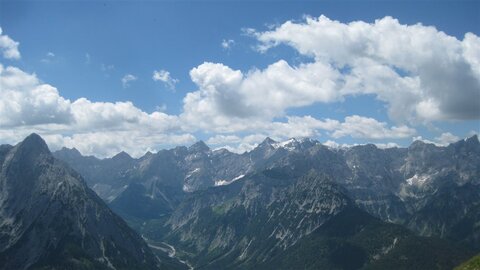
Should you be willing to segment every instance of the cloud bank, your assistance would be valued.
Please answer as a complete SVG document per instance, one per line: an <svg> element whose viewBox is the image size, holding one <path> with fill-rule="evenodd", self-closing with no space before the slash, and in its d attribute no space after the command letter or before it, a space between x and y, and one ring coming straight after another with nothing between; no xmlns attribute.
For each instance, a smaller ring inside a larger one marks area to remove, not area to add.
<svg viewBox="0 0 480 270"><path fill-rule="evenodd" d="M251 29L247 33L257 40L257 51L267 53L281 45L287 45L310 60L293 66L285 60L276 61L263 69L237 70L222 63L205 62L191 69L189 74L197 89L184 95L182 112L176 116L160 112L147 113L130 102L93 102L85 98L71 100L64 98L54 86L41 82L39 78L16 67L0 65L0 143L14 143L32 131L44 135L51 147L76 147L83 153L105 157L124 150L135 156L169 146L191 143L196 140L195 133L208 134L207 142L215 147L224 147L237 152L248 151L267 136L279 139L294 137L321 137L331 145L336 144L333 140L346 137L376 141L380 147L396 146L383 140L409 139L417 135L416 126L444 121L480 119L480 38L471 33L466 33L462 41L423 24L403 25L389 16L371 23L359 21L343 23L322 16L298 22L289 21L263 32ZM340 119L326 118L318 119L309 115L288 115L288 109L342 102L349 97L372 95L385 104L388 111L389 122L360 115L351 115ZM5 58L19 58L18 43L0 34L0 48ZM177 81L165 70L153 71L152 80L161 82L174 91ZM434 139L442 145L458 139L455 135L445 132ZM137 78L128 73L122 80L124 87Z"/></svg>
<svg viewBox="0 0 480 270"><path fill-rule="evenodd" d="M459 120L480 118L480 107L478 103L480 99L480 38L472 33L466 33L462 41L433 27L420 24L410 25L401 25L397 19L388 16L373 23L355 21L347 24L332 20L324 16L317 18L307 17L304 22L298 23L288 21L271 31L251 33L259 40L258 50L264 52L281 44L292 47L301 54L312 57L315 64L309 66L308 70L315 73L317 64L324 65L336 71L325 76L337 82L339 95L375 94L378 99L387 103L389 107L389 114L392 119L399 122L412 122L454 119ZM324 87L317 92L329 92Z"/></svg>

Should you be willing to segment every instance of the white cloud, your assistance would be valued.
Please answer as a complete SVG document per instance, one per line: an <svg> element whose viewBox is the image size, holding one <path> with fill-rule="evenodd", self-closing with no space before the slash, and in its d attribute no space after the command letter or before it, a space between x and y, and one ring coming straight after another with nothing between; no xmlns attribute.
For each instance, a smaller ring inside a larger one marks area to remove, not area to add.
<svg viewBox="0 0 480 270"><path fill-rule="evenodd" d="M323 120L319 120L310 116L305 116L301 117L297 116L288 116L286 122L282 122L276 121L265 125L265 133L276 140L283 140L289 138L315 137L320 136L320 131L323 130L329 131L339 127L340 123L336 120L328 119Z"/></svg>
<svg viewBox="0 0 480 270"><path fill-rule="evenodd" d="M234 46L235 42L233 39L223 39L221 45L221 46L224 50L228 50L231 49L232 46Z"/></svg>
<svg viewBox="0 0 480 270"><path fill-rule="evenodd" d="M216 135L214 136L209 138L206 142L207 144L212 145L232 144L237 144L241 142L242 140L241 138L235 135Z"/></svg>
<svg viewBox="0 0 480 270"><path fill-rule="evenodd" d="M356 21L347 24L331 20L324 16L317 18L307 17L304 22L298 23L289 21L270 31L253 33L260 40L259 50L264 51L280 44L286 44L296 49L300 53L311 57L318 63L329 65L336 71L343 70L342 79L345 83L341 90L342 95L355 94L374 94L389 105L389 113L392 119L401 122L429 121L447 119L480 119L480 107L477 102L480 98L480 42L478 36L467 32L463 41L430 27L421 24L409 25L402 25L395 18L387 17L371 23Z"/></svg>
<svg viewBox="0 0 480 270"><path fill-rule="evenodd" d="M9 59L20 59L21 57L19 50L18 51L19 42L17 42L12 39L7 35L2 34L2 29L0 26L0 50L2 53L4 58Z"/></svg>
<svg viewBox="0 0 480 270"><path fill-rule="evenodd" d="M70 101L60 96L56 88L50 85L41 83L35 74L28 74L15 67L4 67L0 63L0 126L5 127L10 127L20 125L34 125L50 123L61 124L72 122L73 117L70 107Z"/></svg>
<svg viewBox="0 0 480 270"><path fill-rule="evenodd" d="M339 148L343 146L338 143L332 140L328 140L322 143L322 144L330 148Z"/></svg>
<svg viewBox="0 0 480 270"><path fill-rule="evenodd" d="M175 90L175 86L179 81L180 80L171 77L170 72L162 69L161 70L155 71L153 73L152 79L155 81L159 81L163 82L166 86L172 90Z"/></svg>
<svg viewBox="0 0 480 270"><path fill-rule="evenodd" d="M444 133L443 132L440 136L435 138L435 140L438 145L445 146L450 145L448 144L453 143L459 141L460 139L459 137L452 134L448 132Z"/></svg>
<svg viewBox="0 0 480 270"><path fill-rule="evenodd" d="M388 127L387 123L378 121L372 118L355 115L345 117L344 122L331 119L318 120L310 116L296 117L288 117L288 122L273 122L265 129L270 131L268 133L278 138L305 137L316 137L320 135L321 131L326 131L328 135L334 138L348 137L363 139L376 140L409 138L416 133L415 129L405 126L395 127L397 126Z"/></svg>
<svg viewBox="0 0 480 270"><path fill-rule="evenodd" d="M81 98L71 101L62 97L55 87L41 82L35 74L29 74L15 67L3 67L0 63L0 143L16 143L33 131L43 136L54 150L62 146L75 147L85 154L94 154L99 157L110 156L122 150L126 151L135 156L143 154L149 150L158 150L166 147L194 142L195 136L183 131L178 117L160 112L147 113L134 106L131 102L93 102L85 98Z"/></svg>
<svg viewBox="0 0 480 270"><path fill-rule="evenodd" d="M386 103L390 118L400 126L449 119L459 119L480 118L480 77L478 73L480 49L478 36L468 33L463 42L434 28L421 25L402 25L392 17L386 17L371 24L360 21L344 24L322 16L318 19L308 18L302 23L287 22L266 32L256 32L252 29L244 31L259 40L261 50L265 51L280 44L286 44L296 49L300 54L312 57L313 61L293 66L281 59L262 70L255 69L245 72L233 69L223 64L206 62L190 70L191 79L198 86L198 90L187 94L184 100L182 119L189 122L198 129L206 129L218 132L232 132L269 122L273 119L286 116L286 110L318 104L340 102L347 97L361 95L372 95ZM390 136L399 131L402 137L412 132L407 128L398 128L386 135ZM343 135L339 130L334 136ZM359 136L359 129L353 136ZM379 138L385 135L377 134Z"/></svg>
<svg viewBox="0 0 480 270"><path fill-rule="evenodd" d="M234 135L216 135L210 138L205 142L210 145L216 149L226 149L232 152L240 154L253 149L261 142L265 139L266 135L264 134L253 134L241 137Z"/></svg>
<svg viewBox="0 0 480 270"><path fill-rule="evenodd" d="M305 64L294 68L282 60L269 66L264 70L252 70L244 74L238 70L234 70L222 64L206 62L190 71L190 75L194 83L198 85L199 91L188 93L184 100L184 108L183 117L202 128L209 126L214 128L223 127L229 123L251 122L256 119L267 120L284 115L287 108L302 107L318 102L329 102L341 99L335 82L340 74L329 67L320 63ZM234 123L231 128L236 128Z"/></svg>
<svg viewBox="0 0 480 270"><path fill-rule="evenodd" d="M421 136L414 137L413 136L412 141L417 141L415 140L421 141L425 143L428 143L433 144L437 146L447 146L451 143L453 143L459 141L460 139L459 137L449 132L444 132L446 133L442 133L440 136L436 137L432 140L425 139Z"/></svg>
<svg viewBox="0 0 480 270"><path fill-rule="evenodd" d="M467 133L467 137L471 137L476 135L479 136L480 136L479 133L480 129L476 131L475 130L471 130Z"/></svg>
<svg viewBox="0 0 480 270"><path fill-rule="evenodd" d="M426 139L421 136L414 136L413 138L412 136L412 141L421 141L425 143L436 144L436 143L430 140Z"/></svg>
<svg viewBox="0 0 480 270"><path fill-rule="evenodd" d="M394 148L398 148L401 146L396 143L390 142L388 143L377 143L375 144L378 148L383 149Z"/></svg>
<svg viewBox="0 0 480 270"><path fill-rule="evenodd" d="M348 148L360 145L363 145L361 144L340 144L332 140L328 140L322 144L326 145L325 146L332 148ZM384 149L400 147L397 143L389 142L387 143L374 143L374 144L377 148Z"/></svg>
<svg viewBox="0 0 480 270"><path fill-rule="evenodd" d="M196 141L195 137L190 134L164 134L158 133L156 134L151 132L145 133L145 130L137 131L122 130L120 131L94 132L88 133L79 133L72 136L64 136L46 137L46 141L52 146L57 149L63 146L77 148L83 155L93 155L103 157L110 157L122 151L126 151L131 155L135 157L139 157L143 155L148 151L157 151L162 148L171 147L175 145L181 145L190 144Z"/></svg>
<svg viewBox="0 0 480 270"><path fill-rule="evenodd" d="M397 127L388 128L386 123L379 122L374 119L357 116L346 117L344 124L332 119L319 120L309 116L300 117L296 116L286 116L287 122L271 121L276 117L283 117L287 108L307 106L315 102L330 101L342 99L333 79L341 75L325 65L316 63L303 65L297 68L293 68L284 61L279 61L262 71L254 70L245 74L221 64L205 63L191 70L190 74L192 81L198 85L199 91L188 93L184 100L184 110L181 117L192 128L224 133L254 130L262 130L271 136L286 137L313 137L318 135L320 130L330 131L332 136L336 138L345 136L374 139L411 137L416 131L404 125Z"/></svg>
<svg viewBox="0 0 480 270"><path fill-rule="evenodd" d="M398 127L394 126L390 128L387 127L387 123L378 121L372 118L357 116L359 115L354 115L346 117L344 122L339 124L339 126L334 129L331 135L334 138L338 138L347 136L351 136L353 138L381 139L385 139L387 138L394 139L409 138L417 132L415 130L406 126L400 126Z"/></svg>
<svg viewBox="0 0 480 270"><path fill-rule="evenodd" d="M130 82L134 81L138 79L137 77L131 74L126 74L121 80L123 88L126 88L130 86Z"/></svg>

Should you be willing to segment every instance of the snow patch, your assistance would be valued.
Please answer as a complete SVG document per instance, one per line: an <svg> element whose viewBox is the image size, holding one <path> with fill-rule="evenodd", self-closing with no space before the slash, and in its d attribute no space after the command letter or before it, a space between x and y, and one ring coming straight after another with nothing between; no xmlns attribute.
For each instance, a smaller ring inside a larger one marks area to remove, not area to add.
<svg viewBox="0 0 480 270"><path fill-rule="evenodd" d="M245 175L241 174L243 175L240 175L236 177L229 181L227 180L219 180L215 181L214 186L221 186L228 185L244 177Z"/></svg>
<svg viewBox="0 0 480 270"><path fill-rule="evenodd" d="M286 148L284 149L291 150L289 151L296 149L290 145L297 141L296 140L295 138L292 138L288 140L282 142L274 143L272 145L275 149L282 148Z"/></svg>
<svg viewBox="0 0 480 270"><path fill-rule="evenodd" d="M200 171L202 169L198 168L195 168L195 169L191 171L188 173L187 174L185 178L186 179L190 178L192 175Z"/></svg>
<svg viewBox="0 0 480 270"><path fill-rule="evenodd" d="M410 178L406 179L406 183L409 185L415 185L419 186L423 185L426 181L430 179L432 177L429 175L418 175L416 174Z"/></svg>
<svg viewBox="0 0 480 270"><path fill-rule="evenodd" d="M285 149L289 151L294 151L299 144L302 144L306 142L311 142L315 144L316 142L308 138L302 138L298 139L296 138L292 138L285 141L281 142L272 143L271 146L276 149L281 148Z"/></svg>

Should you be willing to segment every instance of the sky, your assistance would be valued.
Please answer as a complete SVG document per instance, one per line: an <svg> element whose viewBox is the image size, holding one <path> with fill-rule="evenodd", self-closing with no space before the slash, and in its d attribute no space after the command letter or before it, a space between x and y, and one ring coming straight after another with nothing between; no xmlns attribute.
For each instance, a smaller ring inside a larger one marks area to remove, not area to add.
<svg viewBox="0 0 480 270"><path fill-rule="evenodd" d="M108 158L123 150L137 158L145 153L203 140L213 149L224 147L239 153L250 150L268 136L276 140L309 137L333 147L372 143L380 147L408 146L414 139L444 145L480 133L480 1L168 1L0 1L0 143L15 144L32 132L40 133L52 150L76 147L82 154Z"/></svg>

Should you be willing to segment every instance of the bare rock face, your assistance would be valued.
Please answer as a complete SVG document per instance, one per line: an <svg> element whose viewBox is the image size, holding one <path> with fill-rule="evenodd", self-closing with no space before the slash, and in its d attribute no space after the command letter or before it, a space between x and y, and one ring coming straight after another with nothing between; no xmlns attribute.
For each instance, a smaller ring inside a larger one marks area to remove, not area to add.
<svg viewBox="0 0 480 270"><path fill-rule="evenodd" d="M80 175L53 157L44 141L37 134L32 134L16 146L0 146L0 269L34 269L38 268L77 269L158 269L160 263L142 239L108 208L102 200L85 184Z"/></svg>
<svg viewBox="0 0 480 270"><path fill-rule="evenodd" d="M346 194L347 191L326 175L320 175L313 171L308 172L300 177L293 176L289 170L276 168L259 173L248 175L231 184L189 194L176 209L166 224L169 229L162 239L175 246L193 266L205 269L350 269L413 269L421 265L428 269L448 269L468 256L465 250L460 251L443 241L431 242L400 226L384 222L359 209ZM409 251L412 246L425 247L415 253ZM403 256L401 261L396 260L399 255Z"/></svg>

